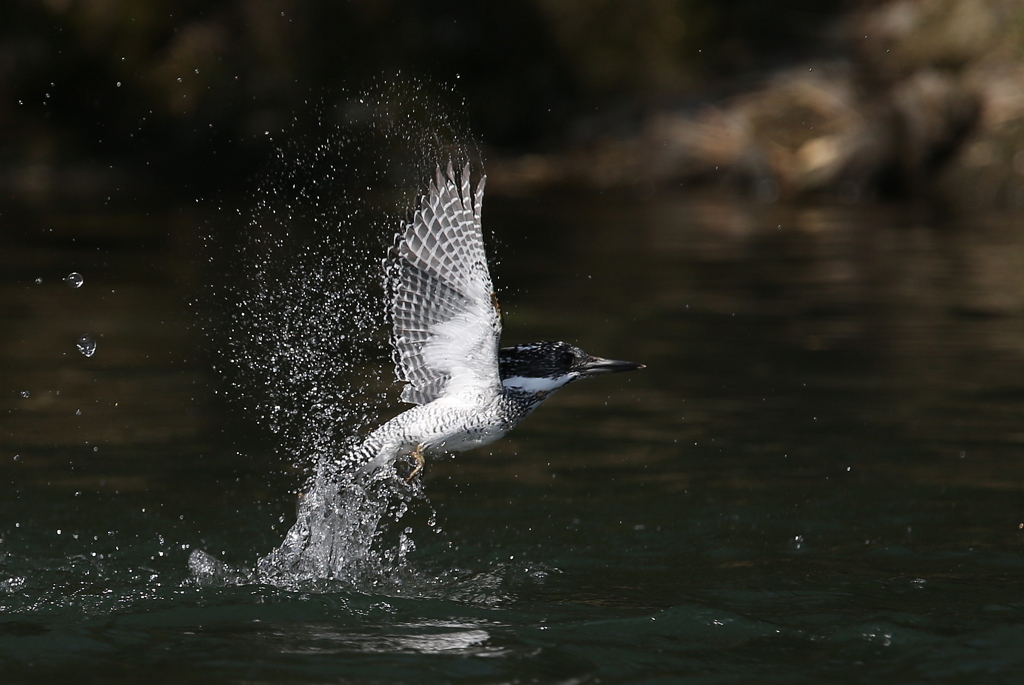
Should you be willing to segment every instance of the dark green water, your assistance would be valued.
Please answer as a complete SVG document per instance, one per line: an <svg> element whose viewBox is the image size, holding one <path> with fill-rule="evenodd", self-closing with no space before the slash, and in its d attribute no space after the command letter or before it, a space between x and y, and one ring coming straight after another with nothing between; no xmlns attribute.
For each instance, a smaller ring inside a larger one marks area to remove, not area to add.
<svg viewBox="0 0 1024 685"><path fill-rule="evenodd" d="M491 199L484 210L506 316L505 342L565 338L596 354L645 362L648 369L567 387L494 448L429 464L423 501L403 520L417 545L404 572L379 584L302 592L255 585L200 587L190 579L185 560L197 547L244 567L277 545L290 524L301 477L276 455L265 430L223 400L189 302L205 287L196 217L180 210L156 216L45 213L31 221L6 214L0 249L0 682L477 683L1017 682L1024 663L1024 229L1020 216L937 219L908 208L761 207L721 198L656 197L639 203L582 195L567 201ZM87 359L74 348L82 333L95 335L97 352ZM77 290L61 281L72 270L85 278Z"/></svg>

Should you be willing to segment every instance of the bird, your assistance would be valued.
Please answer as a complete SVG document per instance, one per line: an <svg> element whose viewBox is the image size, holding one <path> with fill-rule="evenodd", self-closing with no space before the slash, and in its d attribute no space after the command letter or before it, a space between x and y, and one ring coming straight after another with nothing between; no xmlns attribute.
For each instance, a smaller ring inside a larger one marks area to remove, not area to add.
<svg viewBox="0 0 1024 685"><path fill-rule="evenodd" d="M502 327L501 313L489 271L482 230L481 213L486 176L482 174L474 191L471 187L468 163L457 177L450 161L443 172L439 164L426 192L419 197L412 216L404 222L384 263L385 285L392 328L391 339L398 380L405 383L400 400L416 405L377 427L339 463L362 476L382 472L384 467L410 457L412 469L404 479L410 483L423 469L427 455L461 452L493 443L525 419L557 390L579 379L644 368L643 364L594 356L567 342L549 340L499 348Z"/></svg>

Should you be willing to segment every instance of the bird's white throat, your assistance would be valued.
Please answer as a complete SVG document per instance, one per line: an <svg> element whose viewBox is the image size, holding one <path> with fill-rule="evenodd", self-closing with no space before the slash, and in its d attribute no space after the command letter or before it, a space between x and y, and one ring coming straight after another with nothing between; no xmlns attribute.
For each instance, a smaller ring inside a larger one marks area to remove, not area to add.
<svg viewBox="0 0 1024 685"><path fill-rule="evenodd" d="M542 378L515 376L504 379L502 383L505 388L515 388L531 394L541 393L548 394L562 387L573 379L572 375L567 374L562 376L553 378Z"/></svg>

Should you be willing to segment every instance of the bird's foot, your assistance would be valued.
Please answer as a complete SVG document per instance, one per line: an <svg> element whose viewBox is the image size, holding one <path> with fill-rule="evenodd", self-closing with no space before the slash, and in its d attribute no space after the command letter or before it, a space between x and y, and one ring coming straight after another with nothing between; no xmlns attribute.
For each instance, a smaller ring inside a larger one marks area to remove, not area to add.
<svg viewBox="0 0 1024 685"><path fill-rule="evenodd" d="M417 445L411 454L416 463L415 467L408 475L405 479L407 483L411 482L424 468L425 460L423 453L422 445Z"/></svg>

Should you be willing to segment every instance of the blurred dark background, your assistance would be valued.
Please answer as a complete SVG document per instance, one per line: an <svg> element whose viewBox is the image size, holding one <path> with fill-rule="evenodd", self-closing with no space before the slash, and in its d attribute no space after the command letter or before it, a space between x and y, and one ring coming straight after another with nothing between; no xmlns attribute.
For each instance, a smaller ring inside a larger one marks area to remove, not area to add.
<svg viewBox="0 0 1024 685"><path fill-rule="evenodd" d="M267 133L290 126L313 106L324 106L377 77L416 78L433 85L452 108L462 110L474 134L501 157L566 150L605 135L632 135L641 129L643 113L723 96L778 68L815 55L835 54L840 47L830 26L860 6L852 2L730 0L718 3L666 0L639 3L530 0L492 3L410 0L316 0L249 2L242 0L12 0L0 6L0 181L6 194L17 196L88 196L128 185L157 184L162 194L237 187L270 149Z"/></svg>
<svg viewBox="0 0 1024 685"><path fill-rule="evenodd" d="M321 124L310 112L339 107L343 126L346 98L374 79L418 80L461 115L494 164L495 187L513 190L555 184L598 186L725 184L770 200L823 192L851 199L957 193L972 202L1017 206L1024 201L1022 74L1022 8L1011 0L812 0L699 2L695 0L514 0L497 4L447 0L153 0L10 0L0 6L0 188L10 199L83 198L146 188L161 196L239 189L274 146L273 133Z"/></svg>
<svg viewBox="0 0 1024 685"><path fill-rule="evenodd" d="M239 328L196 313L211 291L230 292L260 268L286 274L308 259L307 244L328 253L334 226L347 223L370 235L383 224L349 218L359 202L374 203L394 218L422 181L385 168L408 162L406 152L384 149L402 142L426 159L445 145L423 142L433 132L460 140L486 164L496 275L514 320L514 297L538 285L500 262L522 264L538 250L528 226L546 226L545 250L553 237L565 241L563 261L578 253L580 240L555 227L551 215L577 216L603 193L630 208L593 217L593 225L619 217L606 231L636 239L648 216L673 215L680 236L707 195L722 244L739 239L754 262L770 254L757 231L804 225L809 236L823 230L815 217L819 203L866 212L854 232L868 241L877 211L892 212L899 225L940 226L950 216L971 227L983 213L1024 208L1024 5L1016 0L847 0L843 1L529 0L489 3L413 0L151 0L9 0L0 4L0 373L8 383L1 411L13 444L128 442L202 433L209 396L194 389L212 381L203 327L240 339ZM1024 295L1013 239L1002 235L970 271L989 278L952 310L1016 321ZM155 399L148 377L135 376L133 408L153 419L130 418L109 377L100 383L85 368L118 375L156 367L167 373L169 411ZM855 269L822 261L821 272L842 281L851 273L888 274L895 264L850 248ZM384 122L414 120L408 137L366 134L367 121ZM107 388L95 405L112 414L78 419L78 397ZM843 318L846 304L809 304L801 316ZM84 332L96 336L100 351L87 361L73 345ZM279 245L280 253L244 260L256 243ZM85 287L70 290L63 280L72 272L84 274ZM956 243L950 260L971 262L970 249ZM773 288L762 283L750 286L753 302ZM132 434L141 424L159 427L152 437ZM224 300L218 308L225 317L239 307ZM216 233L215 250L202 243L205 233ZM950 299L922 287L924 299ZM998 223L1015 236L1020 222ZM673 210L681 198L697 209ZM743 310L728 299L727 314Z"/></svg>

